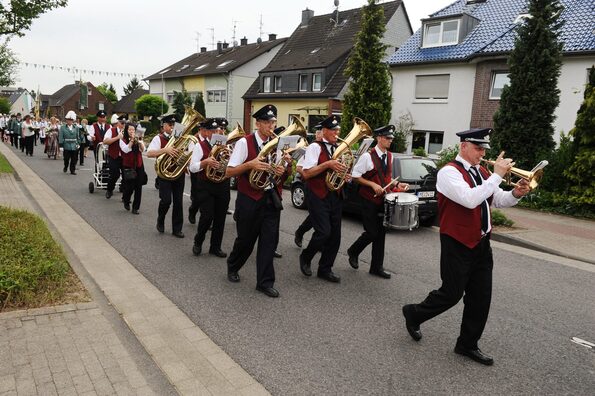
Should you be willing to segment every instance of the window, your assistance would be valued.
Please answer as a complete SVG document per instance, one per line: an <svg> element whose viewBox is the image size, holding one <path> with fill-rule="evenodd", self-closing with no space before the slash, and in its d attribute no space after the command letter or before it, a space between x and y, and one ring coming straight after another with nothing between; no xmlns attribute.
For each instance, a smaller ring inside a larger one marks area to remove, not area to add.
<svg viewBox="0 0 595 396"><path fill-rule="evenodd" d="M443 132L418 131L414 131L412 135L412 150L419 148L423 148L427 154L435 154L441 150L443 145Z"/></svg>
<svg viewBox="0 0 595 396"><path fill-rule="evenodd" d="M312 90L315 91L321 91L321 73L314 73L312 77Z"/></svg>
<svg viewBox="0 0 595 396"><path fill-rule="evenodd" d="M207 93L207 102L210 103L217 103L226 102L226 91L224 90L208 90Z"/></svg>
<svg viewBox="0 0 595 396"><path fill-rule="evenodd" d="M282 81L281 76L275 76L274 79L274 88L275 92L281 92Z"/></svg>
<svg viewBox="0 0 595 396"><path fill-rule="evenodd" d="M503 87L509 84L509 77L507 72L494 72L492 78L490 93L489 99L500 99Z"/></svg>
<svg viewBox="0 0 595 396"><path fill-rule="evenodd" d="M450 74L445 74L443 75L420 75L416 76L415 99L422 100L444 100L448 99Z"/></svg>
<svg viewBox="0 0 595 396"><path fill-rule="evenodd" d="M220 64L216 67L218 69L223 68L228 65L234 62L236 60L228 60L226 61L225 61Z"/></svg>
<svg viewBox="0 0 595 396"><path fill-rule="evenodd" d="M97 105L97 109L100 110L105 110L105 106L104 102L98 102Z"/></svg>
<svg viewBox="0 0 595 396"><path fill-rule="evenodd" d="M271 77L264 77L263 80L263 92L271 92Z"/></svg>
<svg viewBox="0 0 595 396"><path fill-rule="evenodd" d="M177 68L176 72L180 72L184 70L190 66L187 64L184 65L178 69Z"/></svg>
<svg viewBox="0 0 595 396"><path fill-rule="evenodd" d="M206 64L203 64L195 68L194 71L199 71L207 67L208 65L208 63L204 63Z"/></svg>
<svg viewBox="0 0 595 396"><path fill-rule="evenodd" d="M424 28L423 47L430 47L456 44L458 43L459 29L459 19L455 20L451 20L438 22L429 22L425 24Z"/></svg>
<svg viewBox="0 0 595 396"><path fill-rule="evenodd" d="M299 91L307 91L308 89L308 75L304 74L300 74L299 77Z"/></svg>
<svg viewBox="0 0 595 396"><path fill-rule="evenodd" d="M174 94L174 93L167 93L167 103L171 104L172 102L173 104Z"/></svg>

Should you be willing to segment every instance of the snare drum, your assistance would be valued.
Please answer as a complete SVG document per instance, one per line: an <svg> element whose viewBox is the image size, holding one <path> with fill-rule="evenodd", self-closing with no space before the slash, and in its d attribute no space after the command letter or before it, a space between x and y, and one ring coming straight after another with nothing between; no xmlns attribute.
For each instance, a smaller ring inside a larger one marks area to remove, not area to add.
<svg viewBox="0 0 595 396"><path fill-rule="evenodd" d="M384 201L384 226L393 229L404 230L418 227L418 197L410 193L399 192L387 194Z"/></svg>

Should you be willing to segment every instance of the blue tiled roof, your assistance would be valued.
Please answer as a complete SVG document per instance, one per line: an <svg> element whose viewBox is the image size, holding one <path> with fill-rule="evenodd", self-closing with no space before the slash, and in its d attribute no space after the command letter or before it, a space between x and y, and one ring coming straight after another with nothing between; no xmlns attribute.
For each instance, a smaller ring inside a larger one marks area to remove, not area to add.
<svg viewBox="0 0 595 396"><path fill-rule="evenodd" d="M468 14L479 20L479 24L467 35L460 44L429 48L420 48L421 43L422 27L417 31L401 48L390 57L389 64L426 63L432 63L462 60L484 54L507 52L513 50L516 31L514 21L519 14L526 12L528 0L488 0L482 3L468 4L466 0L457 0L449 6L435 13L430 17L440 17L452 15ZM564 42L564 52L595 51L595 0L561 0L565 10L560 17L565 21L561 31L560 40Z"/></svg>

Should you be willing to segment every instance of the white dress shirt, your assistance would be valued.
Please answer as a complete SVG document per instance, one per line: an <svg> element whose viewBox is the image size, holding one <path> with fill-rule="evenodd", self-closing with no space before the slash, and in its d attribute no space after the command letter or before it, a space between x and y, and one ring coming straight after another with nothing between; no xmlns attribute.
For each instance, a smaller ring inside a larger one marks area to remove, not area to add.
<svg viewBox="0 0 595 396"><path fill-rule="evenodd" d="M303 157L304 159L302 166L304 170L310 169L318 165L318 160L322 149L320 144L316 143L311 143L308 147ZM325 138L321 141L328 147L330 144ZM327 150L330 158L330 151Z"/></svg>
<svg viewBox="0 0 595 396"><path fill-rule="evenodd" d="M236 167L242 164L246 161L248 155L248 151L247 142L246 138L242 138L237 141L232 152L230 159L228 163L228 167ZM255 138L256 136L256 141L259 147L259 151L264 145L264 141L260 137L259 132L254 132Z"/></svg>
<svg viewBox="0 0 595 396"><path fill-rule="evenodd" d="M158 135L154 136L154 137L151 141L147 150L148 151L153 151L160 150L161 148L161 141L159 133Z"/></svg>
<svg viewBox="0 0 595 396"><path fill-rule="evenodd" d="M361 155L353 169L352 174L352 178L357 178L362 177L366 173L374 169L374 164L370 152L366 152ZM382 155L389 152L384 153L375 145L374 149L379 158L382 159ZM385 164L388 159L388 155L385 158ZM392 166L391 168L386 169L392 172Z"/></svg>
<svg viewBox="0 0 595 396"><path fill-rule="evenodd" d="M102 140L111 139L113 137L112 134L112 128L110 128L106 133L105 131L104 139ZM117 132L116 136L122 132L123 131L118 128L114 128L118 131Z"/></svg>
<svg viewBox="0 0 595 396"><path fill-rule="evenodd" d="M189 166L189 171L192 173L197 173L201 171L202 170L201 163L203 155L203 151L202 146L201 144L195 144L193 148L192 153L191 160ZM199 141L201 142L205 140L202 136L199 136Z"/></svg>

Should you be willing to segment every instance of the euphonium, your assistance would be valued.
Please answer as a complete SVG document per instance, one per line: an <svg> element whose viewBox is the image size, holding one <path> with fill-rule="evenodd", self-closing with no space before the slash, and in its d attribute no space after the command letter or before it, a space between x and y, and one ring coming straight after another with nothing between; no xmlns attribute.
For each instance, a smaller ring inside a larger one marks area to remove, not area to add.
<svg viewBox="0 0 595 396"><path fill-rule="evenodd" d="M175 180L184 172L191 159L192 152L187 150L191 143L197 144L198 139L192 135L192 131L199 123L204 121L205 119L201 114L189 106L185 106L186 111L182 121L184 128L183 132L177 137L172 136L165 147L175 147L178 151L177 155L162 154L158 157L155 163L155 169L158 176L167 180Z"/></svg>
<svg viewBox="0 0 595 396"><path fill-rule="evenodd" d="M267 162L271 165L269 170L265 171L251 169L249 176L249 181L251 186L256 189L263 189L271 184L270 176L271 178L272 176L274 184L278 184L280 182L280 178L274 175L274 165L278 163L275 158L275 154L280 137L295 135L299 135L305 138L307 133L304 127L297 117L293 117L293 123L284 131L268 142L261 150L258 155L259 160Z"/></svg>
<svg viewBox="0 0 595 396"><path fill-rule="evenodd" d="M218 161L219 165L215 167L209 166L206 167L206 176L211 182L219 183L225 180L226 169L232 152L232 148L236 141L247 135L238 122L235 129L227 135L227 139L226 143L217 145L211 150L210 157L212 157Z"/></svg>
<svg viewBox="0 0 595 396"><path fill-rule="evenodd" d="M507 174L504 176L503 181L508 185L516 187L517 183L512 180L512 176L522 179L526 180L529 184L530 190L533 190L537 188L540 180L543 176L543 169L550 163L546 160L541 160L531 171L527 171L519 168L511 167ZM494 160L490 160L482 159L481 161L487 164L492 166L496 163Z"/></svg>
<svg viewBox="0 0 595 396"><path fill-rule="evenodd" d="M335 149L332 159L338 161L345 166L346 170L342 172L328 171L325 179L327 187L331 191L336 191L340 189L345 182L346 175L349 173L354 164L355 160L350 147L362 138L366 136L372 136L372 130L365 121L355 116L354 121L354 126L347 136L343 139L338 138L341 142L339 146Z"/></svg>

